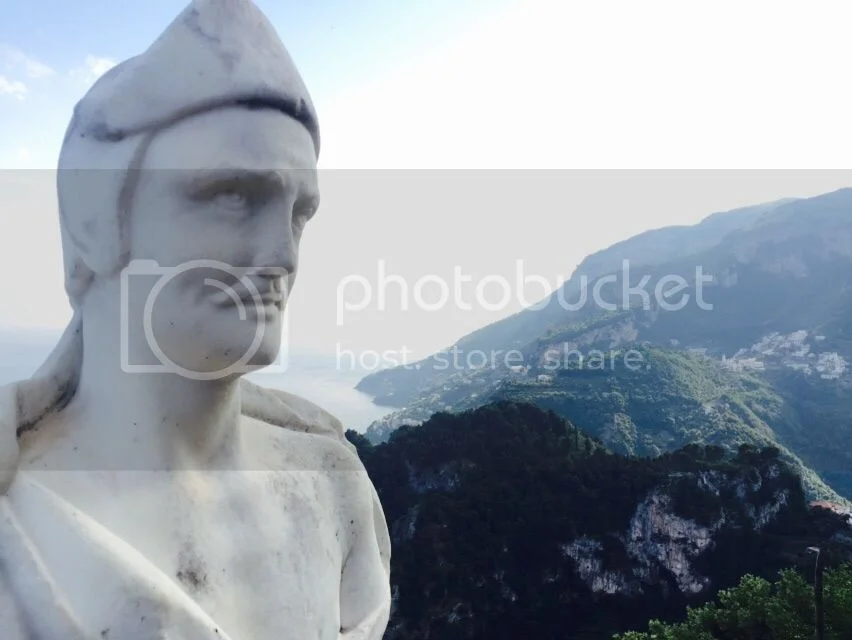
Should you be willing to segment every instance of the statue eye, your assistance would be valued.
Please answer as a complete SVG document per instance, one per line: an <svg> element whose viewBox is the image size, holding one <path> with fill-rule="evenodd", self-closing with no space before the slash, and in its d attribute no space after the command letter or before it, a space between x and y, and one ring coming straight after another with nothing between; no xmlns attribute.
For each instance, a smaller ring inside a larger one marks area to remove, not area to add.
<svg viewBox="0 0 852 640"><path fill-rule="evenodd" d="M236 188L228 188L222 190L215 194L214 200L218 206L232 210L242 210L248 207L250 200L247 194Z"/></svg>
<svg viewBox="0 0 852 640"><path fill-rule="evenodd" d="M295 207L292 213L292 226L297 232L301 232L312 217L316 211L316 206L312 201L304 204L300 204Z"/></svg>

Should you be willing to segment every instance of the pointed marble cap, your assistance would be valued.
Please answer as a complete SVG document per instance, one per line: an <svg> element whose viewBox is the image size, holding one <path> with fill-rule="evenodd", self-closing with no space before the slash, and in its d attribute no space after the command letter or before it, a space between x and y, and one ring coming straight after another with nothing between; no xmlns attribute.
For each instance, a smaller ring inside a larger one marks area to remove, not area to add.
<svg viewBox="0 0 852 640"><path fill-rule="evenodd" d="M311 135L318 156L320 143L317 117L310 96L289 54L271 23L251 0L194 0L145 52L116 66L100 78L75 108L73 133L103 141L118 141L137 133L158 128L198 113L233 104L255 105L276 108L303 124Z"/></svg>

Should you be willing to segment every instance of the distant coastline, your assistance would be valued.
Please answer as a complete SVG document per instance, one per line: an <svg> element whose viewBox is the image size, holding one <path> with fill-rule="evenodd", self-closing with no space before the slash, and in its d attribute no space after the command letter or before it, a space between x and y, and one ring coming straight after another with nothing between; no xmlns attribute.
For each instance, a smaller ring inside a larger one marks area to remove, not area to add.
<svg viewBox="0 0 852 640"><path fill-rule="evenodd" d="M389 413L394 409L375 404L372 397L355 389L355 385L368 371L349 370L343 371L338 370L335 356L304 351L290 354L286 371L273 373L258 372L247 376L253 381L264 386L281 389L303 397L319 405L339 418L347 428L362 432L374 421ZM0 328L0 386L30 377L49 355L61 336L61 332L49 329L14 329Z"/></svg>

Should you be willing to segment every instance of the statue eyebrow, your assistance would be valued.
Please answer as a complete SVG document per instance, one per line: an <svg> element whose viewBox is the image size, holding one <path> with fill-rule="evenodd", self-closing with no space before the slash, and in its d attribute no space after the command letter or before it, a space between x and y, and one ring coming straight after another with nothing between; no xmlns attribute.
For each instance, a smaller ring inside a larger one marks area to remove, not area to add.
<svg viewBox="0 0 852 640"><path fill-rule="evenodd" d="M190 188L192 192L200 195L207 190L223 184L243 184L271 190L285 191L290 185L281 172L270 170L257 170L234 167L221 168L194 172L190 180Z"/></svg>

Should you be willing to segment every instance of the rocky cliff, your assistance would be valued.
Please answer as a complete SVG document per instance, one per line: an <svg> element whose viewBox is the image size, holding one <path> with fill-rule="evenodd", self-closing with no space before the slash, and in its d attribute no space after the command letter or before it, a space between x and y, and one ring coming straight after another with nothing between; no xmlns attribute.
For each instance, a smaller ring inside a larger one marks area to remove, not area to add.
<svg viewBox="0 0 852 640"><path fill-rule="evenodd" d="M717 447L694 446L653 458L629 458L607 452L601 444L555 414L526 404L498 403L453 415L439 413L418 428L403 427L378 447L350 432L379 492L393 536L393 614L386 640L425 638L595 638L643 625L649 617L671 618L687 603L702 602L746 572L767 575L796 562L810 544L827 548L846 525L846 519L823 509L816 513L808 507L799 477L779 456L778 450L743 446L734 456Z"/></svg>

